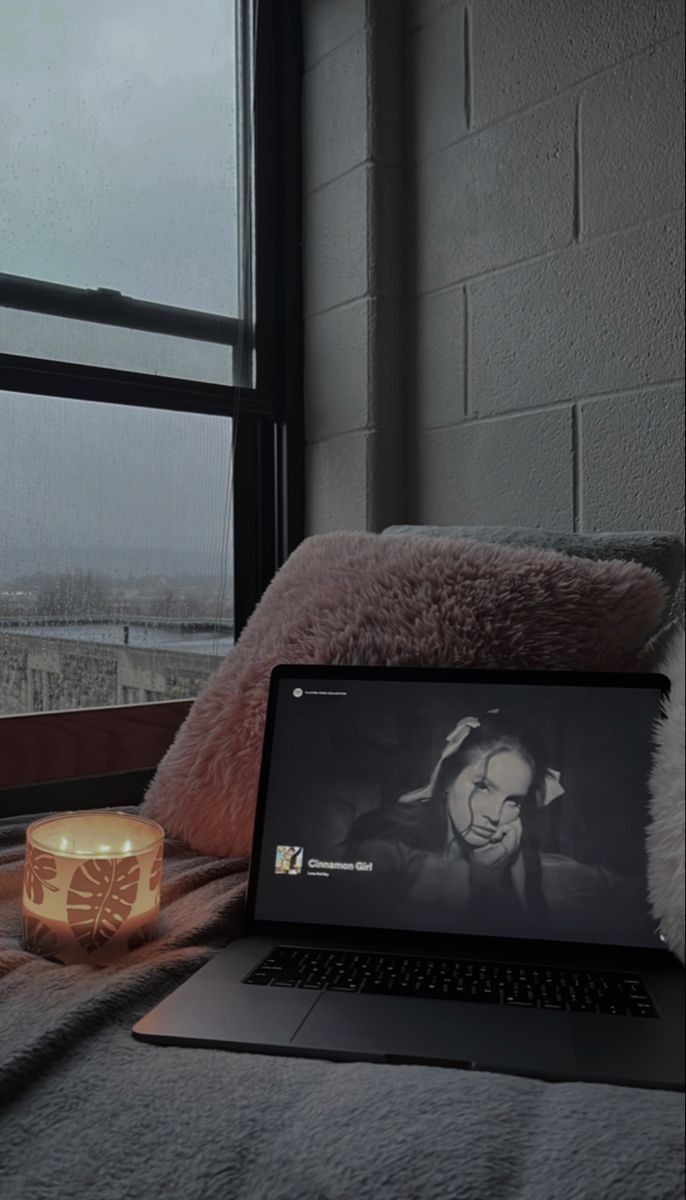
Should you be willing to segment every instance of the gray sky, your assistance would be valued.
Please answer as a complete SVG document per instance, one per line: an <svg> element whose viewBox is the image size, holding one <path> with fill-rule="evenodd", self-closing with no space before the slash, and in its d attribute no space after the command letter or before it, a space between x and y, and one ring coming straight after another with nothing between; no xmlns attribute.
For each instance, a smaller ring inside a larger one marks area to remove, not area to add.
<svg viewBox="0 0 686 1200"><path fill-rule="evenodd" d="M53 571L87 566L116 575L121 571L219 574L228 517L227 483L230 469L231 422L221 418L22 395L2 397L0 409L0 494L2 498L2 524L0 528L0 583L31 570Z"/></svg>
<svg viewBox="0 0 686 1200"><path fill-rule="evenodd" d="M224 313L236 313L236 235L233 0L6 0L2 0L0 51L0 118L2 157L2 202L0 206L0 241L3 271L85 287L110 287L141 298Z"/></svg>
<svg viewBox="0 0 686 1200"><path fill-rule="evenodd" d="M0 271L84 287L109 287L136 297L222 313L237 313L236 193L235 189L234 4L225 0L2 0L0 19ZM120 551L152 552L179 547L217 571L226 518L225 499L230 457L230 424L215 418L143 411L72 401L0 395L1 580L11 578L31 547L47 570L62 549L87 555L91 547ZM228 379L227 352L178 340L0 310L0 347L5 351L201 378Z"/></svg>

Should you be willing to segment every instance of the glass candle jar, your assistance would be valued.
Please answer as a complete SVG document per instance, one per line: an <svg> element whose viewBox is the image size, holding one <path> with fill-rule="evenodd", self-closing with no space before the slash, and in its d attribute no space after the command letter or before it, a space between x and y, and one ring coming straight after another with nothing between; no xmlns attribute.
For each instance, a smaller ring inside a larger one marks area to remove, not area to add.
<svg viewBox="0 0 686 1200"><path fill-rule="evenodd" d="M130 814L106 810L61 813L34 822L27 828L22 904L22 943L25 949L69 964L86 962L96 965L111 963L148 940L154 930L159 910L163 855L164 831L156 822Z"/></svg>

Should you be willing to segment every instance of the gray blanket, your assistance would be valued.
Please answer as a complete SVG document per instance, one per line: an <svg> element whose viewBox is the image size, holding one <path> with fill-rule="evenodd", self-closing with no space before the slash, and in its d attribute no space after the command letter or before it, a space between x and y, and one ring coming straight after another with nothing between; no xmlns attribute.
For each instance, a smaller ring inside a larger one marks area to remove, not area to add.
<svg viewBox="0 0 686 1200"><path fill-rule="evenodd" d="M240 929L246 863L199 857L173 841L167 846L159 937L115 968L66 967L25 953L18 942L24 820L0 821L0 1192L5 1199L144 1200L233 1200L366 1200L669 1200L683 1197L683 1099L679 1095L580 1084L552 1085L528 1079L418 1067L353 1065L141 1044L130 1037L131 1024Z"/></svg>

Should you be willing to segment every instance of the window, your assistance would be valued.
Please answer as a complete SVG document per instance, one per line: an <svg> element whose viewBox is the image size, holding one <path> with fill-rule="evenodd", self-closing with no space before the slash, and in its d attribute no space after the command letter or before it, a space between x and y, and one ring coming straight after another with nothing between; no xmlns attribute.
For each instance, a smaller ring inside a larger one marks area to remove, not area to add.
<svg viewBox="0 0 686 1200"><path fill-rule="evenodd" d="M84 0L6 0L0 56L1 152L7 188L0 216L0 488L7 545L0 566L0 715L192 699L230 646L277 566L302 535L302 432L299 234L299 4L294 0L210 0L192 11L184 0L124 0L113 7ZM117 770L116 755L102 768Z"/></svg>
<svg viewBox="0 0 686 1200"><path fill-rule="evenodd" d="M0 473L6 493L3 504L5 535L4 572L0 594L0 630L4 652L0 658L0 715L131 703L144 691L146 701L194 697L229 649L234 636L232 545L233 531L229 489L233 422L227 417L139 408L56 397L6 394L0 396L0 419L6 434L0 441ZM32 673L53 678L50 688L27 686Z"/></svg>

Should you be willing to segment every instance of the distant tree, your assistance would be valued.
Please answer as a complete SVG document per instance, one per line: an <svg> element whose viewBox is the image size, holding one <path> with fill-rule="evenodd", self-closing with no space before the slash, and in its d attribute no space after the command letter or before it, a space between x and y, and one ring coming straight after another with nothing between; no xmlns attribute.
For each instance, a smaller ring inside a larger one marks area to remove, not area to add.
<svg viewBox="0 0 686 1200"><path fill-rule="evenodd" d="M158 596L154 605L154 609L159 616L168 618L177 615L178 611L178 596L174 588L170 587L166 587Z"/></svg>
<svg viewBox="0 0 686 1200"><path fill-rule="evenodd" d="M49 577L38 591L36 601L36 611L38 615L67 617L94 616L107 613L110 607L110 588L106 578L92 571L77 570Z"/></svg>

